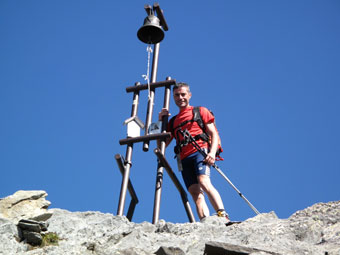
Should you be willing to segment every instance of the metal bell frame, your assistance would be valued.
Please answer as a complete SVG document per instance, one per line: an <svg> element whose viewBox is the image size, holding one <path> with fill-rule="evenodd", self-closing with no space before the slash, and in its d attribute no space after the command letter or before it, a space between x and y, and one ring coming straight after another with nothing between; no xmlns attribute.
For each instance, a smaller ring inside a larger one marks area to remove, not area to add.
<svg viewBox="0 0 340 255"><path fill-rule="evenodd" d="M133 101L131 113L131 117L137 116L139 97L139 91L150 89L149 99L148 101L146 119L144 127L145 131L144 136L126 138L119 141L120 145L127 145L125 160L122 155L116 154L115 158L123 176L117 213L121 217L124 213L124 208L127 190L128 190L131 196L131 200L127 216L131 222L138 199L129 177L132 164L132 153L134 143L143 142L143 151L149 151L149 140L161 140L160 148L156 148L154 152L158 159L154 203L152 224L156 224L159 220L160 202L162 189L163 177L163 169L165 169L179 192L187 215L190 222L195 222L195 218L191 209L187 194L171 168L165 157L165 140L171 136L170 132L166 132L166 128L168 121L168 117L163 115L162 124L162 132L158 134L148 134L152 119L153 107L154 103L155 89L161 87L165 87L164 96L163 108L169 109L171 86L176 84L176 80L167 77L165 81L156 82L158 65L159 49L160 43L164 37L164 33L162 28L167 31L168 27L158 3L155 3L152 8L148 5L143 6L148 16L144 21L144 25L137 31L137 37L143 42L149 44L154 44L154 51L152 65L151 79L150 84L141 84L137 82L134 86L126 88L126 93L133 92ZM157 12L157 17L153 14Z"/></svg>

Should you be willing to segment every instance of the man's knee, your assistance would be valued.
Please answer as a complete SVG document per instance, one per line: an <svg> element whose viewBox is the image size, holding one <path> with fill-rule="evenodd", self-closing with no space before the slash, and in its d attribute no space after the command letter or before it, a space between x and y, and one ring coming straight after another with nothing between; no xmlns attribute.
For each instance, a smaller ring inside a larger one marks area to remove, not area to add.
<svg viewBox="0 0 340 255"><path fill-rule="evenodd" d="M192 185L188 188L188 190L189 192L193 198L193 199L197 200L202 194L203 196L203 192L199 184L194 184Z"/></svg>
<svg viewBox="0 0 340 255"><path fill-rule="evenodd" d="M212 183L211 185L210 177L206 175L199 175L198 177L198 181L200 186L204 191L209 190L212 188Z"/></svg>

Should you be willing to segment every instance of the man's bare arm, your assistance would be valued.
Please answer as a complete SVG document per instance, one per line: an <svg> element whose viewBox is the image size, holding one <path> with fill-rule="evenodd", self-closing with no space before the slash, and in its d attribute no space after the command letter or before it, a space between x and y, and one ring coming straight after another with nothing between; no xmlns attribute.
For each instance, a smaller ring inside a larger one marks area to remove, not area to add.
<svg viewBox="0 0 340 255"><path fill-rule="evenodd" d="M209 123L204 126L206 126L206 130L209 136L211 137L211 141L210 150L207 156L204 161L205 162L210 165L213 165L215 162L215 158L216 152L218 148L218 134L214 123Z"/></svg>

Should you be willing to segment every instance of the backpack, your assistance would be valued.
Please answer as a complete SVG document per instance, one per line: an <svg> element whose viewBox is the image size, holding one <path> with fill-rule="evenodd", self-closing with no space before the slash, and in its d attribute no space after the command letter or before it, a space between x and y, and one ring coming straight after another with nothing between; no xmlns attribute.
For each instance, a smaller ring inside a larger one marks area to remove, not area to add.
<svg viewBox="0 0 340 255"><path fill-rule="evenodd" d="M181 127L190 122L197 122L197 123L201 129L202 129L203 133L199 134L194 137L195 141L201 139L209 144L210 147L211 142L211 138L208 134L206 130L205 125L202 119L200 112L200 106L197 106L193 108L193 119L185 121L179 124L178 126L174 127L174 122L177 116L178 115L176 115L170 119L169 123L169 127L170 131L174 137L179 137L174 135L175 130L176 130ZM215 156L217 161L221 160L225 160L219 154L223 152L223 150L221 146L221 140L217 130L218 148L216 152L216 156ZM176 145L174 149L176 155L177 154L181 151L181 148L186 144L184 144L176 138ZM210 110L208 111L213 115L214 115ZM216 125L215 121L214 124L217 131Z"/></svg>

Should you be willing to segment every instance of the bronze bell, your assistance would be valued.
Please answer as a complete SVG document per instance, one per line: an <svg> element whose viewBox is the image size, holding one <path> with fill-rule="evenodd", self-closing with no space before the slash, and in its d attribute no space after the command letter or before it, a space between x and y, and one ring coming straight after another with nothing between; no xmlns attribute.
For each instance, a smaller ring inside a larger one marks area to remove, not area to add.
<svg viewBox="0 0 340 255"><path fill-rule="evenodd" d="M152 14L145 18L143 26L138 30L137 35L140 41L141 41L148 44L154 44L158 43L163 40L164 36L164 31L163 31L161 26L160 25L160 21L157 17Z"/></svg>

